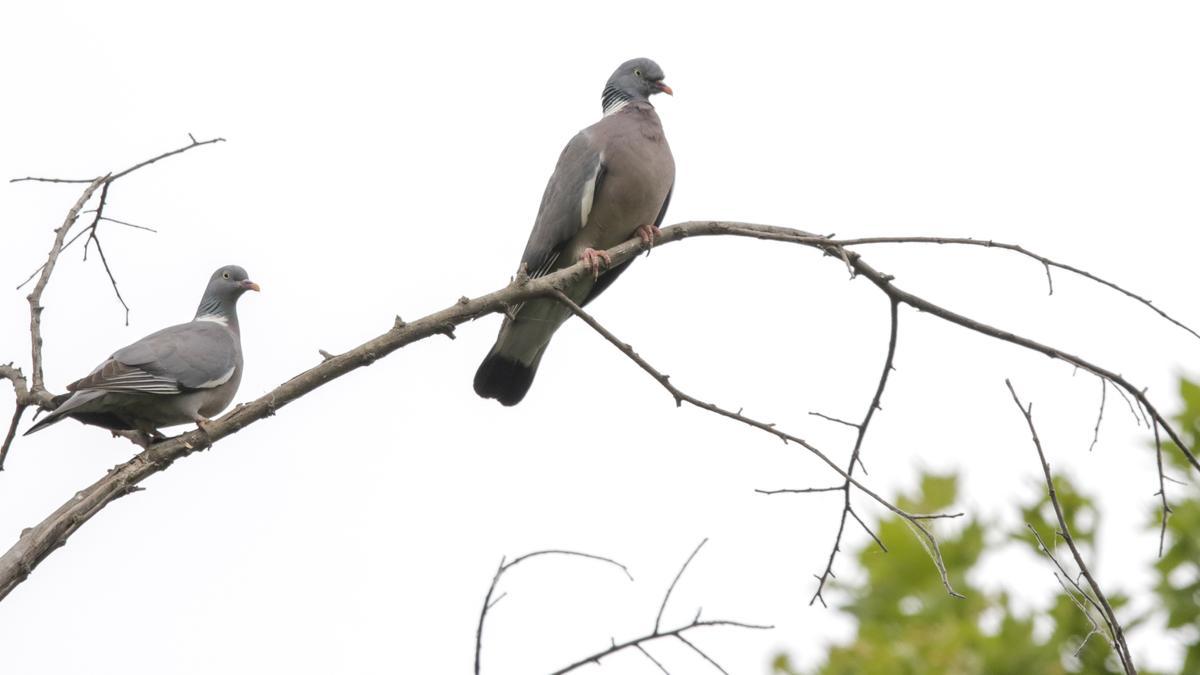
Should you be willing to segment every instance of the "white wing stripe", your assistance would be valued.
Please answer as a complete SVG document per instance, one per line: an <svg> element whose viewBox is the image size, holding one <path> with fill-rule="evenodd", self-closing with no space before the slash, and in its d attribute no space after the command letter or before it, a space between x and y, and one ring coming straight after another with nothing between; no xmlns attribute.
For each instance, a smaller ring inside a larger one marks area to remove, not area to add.
<svg viewBox="0 0 1200 675"><path fill-rule="evenodd" d="M196 386L195 388L200 389L214 388L228 382L234 374L236 367L231 367L228 371L219 377Z"/></svg>
<svg viewBox="0 0 1200 675"><path fill-rule="evenodd" d="M603 155L601 154L593 171L590 177L584 184L581 199L580 207L581 221L580 219L581 228L587 225L594 202L596 182L599 174L600 169L603 164Z"/></svg>

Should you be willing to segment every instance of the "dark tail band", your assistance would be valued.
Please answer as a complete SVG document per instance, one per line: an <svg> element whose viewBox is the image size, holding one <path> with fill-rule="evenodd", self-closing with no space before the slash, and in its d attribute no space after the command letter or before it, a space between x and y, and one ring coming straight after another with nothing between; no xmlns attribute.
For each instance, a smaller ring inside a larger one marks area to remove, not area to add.
<svg viewBox="0 0 1200 675"><path fill-rule="evenodd" d="M532 365L526 365L496 353L492 351L482 362L474 378L474 390L480 397L497 399L504 406L513 406L520 402L529 390L537 369L537 361Z"/></svg>

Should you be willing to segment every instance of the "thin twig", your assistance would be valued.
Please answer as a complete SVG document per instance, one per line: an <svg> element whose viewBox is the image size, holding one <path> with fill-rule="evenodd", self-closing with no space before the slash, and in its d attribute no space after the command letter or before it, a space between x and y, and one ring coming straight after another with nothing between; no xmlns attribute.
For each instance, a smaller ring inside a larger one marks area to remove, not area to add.
<svg viewBox="0 0 1200 675"><path fill-rule="evenodd" d="M626 566L609 558L591 554L561 549L548 549L533 552L522 555L509 562L502 558L484 600L477 625L476 634L474 669L475 675L479 675L481 671L482 641L485 622L488 612L507 594L502 594L493 601L492 597L497 585L504 573L522 562L532 558L547 555L558 555L580 557L608 563L621 569L632 582L633 578Z"/></svg>
<svg viewBox="0 0 1200 675"><path fill-rule="evenodd" d="M980 240L968 238L954 238L911 236L871 237L848 239L830 239L826 241L831 246L849 247L873 244L902 244L909 243L976 246L988 248L997 248L1012 251L1040 262L1045 268L1050 287L1050 294L1053 295L1053 283L1050 277L1050 268L1057 268L1073 273L1114 290L1144 305L1171 323L1200 339L1200 333L1185 325L1154 305L1152 301L1140 295L1075 266L1059 262L1033 252L1018 245L986 240Z"/></svg>
<svg viewBox="0 0 1200 675"><path fill-rule="evenodd" d="M850 422L815 411L811 411L807 414L814 416L855 429L859 429L861 425Z"/></svg>
<svg viewBox="0 0 1200 675"><path fill-rule="evenodd" d="M663 613L669 600L674 588L692 560L709 539L705 538L696 547L683 564L668 588L661 603L654 625L654 633L658 634Z"/></svg>
<svg viewBox="0 0 1200 675"><path fill-rule="evenodd" d="M17 403L7 432L2 445L0 445L0 471L4 471L4 464L15 435L18 426L25 410L28 406L24 404Z"/></svg>
<svg viewBox="0 0 1200 675"><path fill-rule="evenodd" d="M685 638L682 634L677 634L675 637L681 642L690 648L707 662L719 671L724 675L729 675L729 673L713 659L693 643Z"/></svg>
<svg viewBox="0 0 1200 675"><path fill-rule="evenodd" d="M105 255L99 238L95 236L95 229L89 240L94 240L104 268L107 274L116 297L124 309L125 317L125 325L129 326L129 316L130 310L121 293L115 278Z"/></svg>
<svg viewBox="0 0 1200 675"><path fill-rule="evenodd" d="M100 220L117 224L136 229L157 233L159 231L149 227L138 225L106 216L102 216Z"/></svg>
<svg viewBox="0 0 1200 675"><path fill-rule="evenodd" d="M658 667L660 671L666 675L670 675L670 673L663 664L653 657L640 643L634 646L648 659Z"/></svg>
<svg viewBox="0 0 1200 675"><path fill-rule="evenodd" d="M1097 417L1094 429L1094 435L1091 443L1088 449L1089 453L1092 452L1098 441L1101 423L1103 418L1106 399L1107 381L1103 378L1099 378L1102 385L1102 394Z"/></svg>
<svg viewBox="0 0 1200 675"><path fill-rule="evenodd" d="M1163 463L1162 445L1157 422L1153 426L1157 468L1160 488L1157 494L1161 500L1161 514L1160 537L1158 552L1159 559L1163 556L1167 523L1172 510L1169 504L1165 488L1165 475Z"/></svg>
<svg viewBox="0 0 1200 675"><path fill-rule="evenodd" d="M844 485L833 486L814 488L807 488L791 489L793 488L768 490L760 489L753 490L760 494L769 495L789 493L799 494L829 492L844 491Z"/></svg>
<svg viewBox="0 0 1200 675"><path fill-rule="evenodd" d="M1040 460L1050 501L1053 507L1059 527L1059 534L1067 544L1074 558L1076 564L1092 592L1111 634L1113 647L1127 675L1136 675L1136 670L1124 636L1124 632L1108 600L1086 564L1072 536L1055 489L1050 468L1046 458L1032 418L1032 403L1027 409L1021 402L1010 380L1005 381L1013 400L1025 419Z"/></svg>
<svg viewBox="0 0 1200 675"><path fill-rule="evenodd" d="M189 134L191 141L189 145L166 152L152 158L140 162L112 175L113 180L120 178L137 170L161 160L187 151L197 147L226 141L224 138L215 138L204 141L196 141L193 136ZM52 183L90 183L93 179L66 179L35 177L27 177L10 179L10 183L30 181Z"/></svg>
<svg viewBox="0 0 1200 675"><path fill-rule="evenodd" d="M161 154L147 160L142 161L116 173L110 173L105 180L105 192L110 183L133 172L166 158L183 153L194 148L225 141L225 138L216 138L204 141L198 141L189 133L190 144ZM90 226L79 233L64 245L61 245L61 250L66 250L80 235L87 234L88 238L85 242L85 260L86 258L86 247L95 237L96 225L102 220L108 220L132 227L143 229L151 229L112 219L103 216L103 209L106 202L106 195L101 199L97 209L93 210L96 215ZM94 179L63 179L27 177L16 179L11 179L10 182L32 181L54 183L91 183ZM19 289L40 272L44 270L44 265L33 271L17 288ZM115 280L112 285L116 291ZM110 280L112 275L109 270Z"/></svg>
<svg viewBox="0 0 1200 675"><path fill-rule="evenodd" d="M774 626L719 620L705 620L703 621L694 621L678 628L651 635L646 635L621 643L614 643L608 648L585 657L565 667L555 671L549 675L564 675L588 664L597 664L603 659L626 649L659 640L670 638L676 638L694 629L708 627L733 627L757 630L770 630Z"/></svg>
<svg viewBox="0 0 1200 675"><path fill-rule="evenodd" d="M898 314L899 302L894 298L889 298L889 332L888 345L883 366L874 395L864 414L863 420L856 426L858 430L851 456L847 464L846 472L848 476L853 474L856 464L862 468L860 452L867 431L876 410L880 410L880 403L890 375L894 367L894 362L898 337ZM853 516L871 536L884 552L888 551L886 546L852 509L851 496L851 484L848 477L842 487L844 494L843 507L839 520L839 525L823 572L817 577L818 585L809 602L810 606L819 600L824 608L828 606L823 596L823 591L828 581L833 575L833 567L840 548L848 516Z"/></svg>
<svg viewBox="0 0 1200 675"><path fill-rule="evenodd" d="M726 671L697 647L683 637L683 633L696 628L710 626L728 626L755 629L770 629L774 626L750 624L732 621L717 620L713 621L702 621L698 610L694 619L688 624L672 630L662 631L660 627L661 617L673 589L693 559L706 542L706 537L696 548L683 564L667 590L656 618L654 630L649 634L621 643L612 640L609 648L585 657L550 675L562 675L590 663L599 664L602 659L629 648L636 648L652 660L663 672L667 672L665 667L646 652L644 645L653 641L666 638L676 638L690 647L716 668L727 675Z"/></svg>
<svg viewBox="0 0 1200 675"><path fill-rule="evenodd" d="M1127 404L1129 411L1135 422L1135 425L1140 428L1143 423L1143 416L1136 410L1132 401L1125 392L1123 388L1119 386L1114 386L1115 389L1125 402ZM1101 381L1106 381L1104 377L1100 377Z"/></svg>

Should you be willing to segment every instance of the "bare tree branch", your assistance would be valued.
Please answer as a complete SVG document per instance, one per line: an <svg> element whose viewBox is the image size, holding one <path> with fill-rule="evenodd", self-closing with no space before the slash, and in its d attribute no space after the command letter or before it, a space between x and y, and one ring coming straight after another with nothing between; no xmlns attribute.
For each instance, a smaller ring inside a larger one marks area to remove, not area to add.
<svg viewBox="0 0 1200 675"><path fill-rule="evenodd" d="M658 667L660 671L666 675L670 675L670 671L667 670L665 666L651 655L640 643L634 646L648 659Z"/></svg>
<svg viewBox="0 0 1200 675"><path fill-rule="evenodd" d="M650 633L622 643L613 640L610 647L585 657L559 670L555 671L550 675L563 675L588 664L599 664L602 659L630 648L635 648L656 664L662 672L668 672L664 665L646 651L644 645L654 641L666 638L675 638L688 646L721 672L727 674L725 670L700 649L684 637L684 633L699 627L726 626L764 630L773 628L773 626L742 623L734 621L716 620L701 620L699 611L690 623L672 630L662 631L660 625L662 615L673 589L695 556L707 541L706 538L698 545L680 568L665 595L656 618L654 630Z"/></svg>
<svg viewBox="0 0 1200 675"><path fill-rule="evenodd" d="M155 228L134 224L121 220L105 216L101 216L98 220L110 222L131 228L155 233L159 232Z"/></svg>
<svg viewBox="0 0 1200 675"><path fill-rule="evenodd" d="M1032 418L1032 403L1027 408L1023 405L1010 381L1006 378L1005 382L1015 403L1025 419L1040 460L1049 498L1054 510L1059 527L1059 534L1067 544L1080 571L1092 592L1094 598L1089 597L1101 612L1109 631L1112 645L1127 675L1136 675L1137 671L1135 667L1124 636L1124 632L1108 600L1086 564L1072 536L1055 489L1050 468L1046 458ZM1048 556L1049 551L1038 536L1039 543Z"/></svg>
<svg viewBox="0 0 1200 675"><path fill-rule="evenodd" d="M705 652L688 640L681 634L677 634L675 637L682 643L690 648L707 662L724 675L729 675L729 673Z"/></svg>
<svg viewBox="0 0 1200 675"><path fill-rule="evenodd" d="M27 405L17 403L7 432L0 448L0 472L4 467L4 462L15 436L16 431Z"/></svg>
<svg viewBox="0 0 1200 675"><path fill-rule="evenodd" d="M64 238L78 218L80 212L97 188L107 184L110 176L102 176L91 181L80 197L69 211L63 223L55 232L55 238L40 275L32 291L27 297L30 308L30 323L32 371L31 393L36 393L45 390L42 353L43 340L41 332L41 315L44 309L40 302L62 249Z"/></svg>
<svg viewBox="0 0 1200 675"><path fill-rule="evenodd" d="M1049 273L1051 267L1068 271L1114 290L1146 306L1168 321L1200 340L1199 333L1171 316L1153 304L1151 300L1077 267L1056 261L1028 250L1019 245L1003 243L990 240L980 240L969 238L954 238L911 236L877 237L846 239L830 239L829 244L842 247L849 247L872 244L893 244L916 243L948 245L963 245L1002 249L1016 252L1039 262L1044 266L1050 286L1050 294L1053 295L1053 283Z"/></svg>
<svg viewBox="0 0 1200 675"><path fill-rule="evenodd" d="M1160 537L1158 551L1158 558L1162 557L1164 551L1167 523L1172 510L1168 502L1165 486L1166 477L1164 470L1162 452L1162 445L1157 421L1153 427L1157 469L1159 481L1159 491L1155 494L1161 498L1161 505Z"/></svg>
<svg viewBox="0 0 1200 675"><path fill-rule="evenodd" d="M844 491L843 485L814 488L786 489L775 489L771 490L755 489L756 493L768 495L791 493L795 494L818 493Z"/></svg>
<svg viewBox="0 0 1200 675"><path fill-rule="evenodd" d="M856 423L850 422L815 411L811 411L807 414L814 416L855 429L859 429L860 425Z"/></svg>
<svg viewBox="0 0 1200 675"><path fill-rule="evenodd" d="M857 434L854 446L846 470L847 476L852 475L856 464L861 465L860 453L866 433L875 412L880 409L881 400L891 372L894 368L894 363L898 334L898 301L894 298L890 298L890 325L887 351L875 393L860 423L856 425ZM839 526L824 570L818 577L818 586L809 602L810 606L819 600L824 608L828 606L823 596L823 591L828 581L833 575L833 566L840 547L848 515L855 519L883 551L887 553L887 548L879 538L866 524L853 509L851 502L851 484L848 477L841 487L844 493L843 508L839 521Z"/></svg>
<svg viewBox="0 0 1200 675"><path fill-rule="evenodd" d="M686 570L688 566L708 540L706 537L696 547L683 564L668 588L665 594L656 617L654 628L654 632L658 633L660 628L662 616L672 593L676 585Z"/></svg>
<svg viewBox="0 0 1200 675"><path fill-rule="evenodd" d="M115 180L161 160L187 151L197 147L226 141L224 138L215 138L198 142L192 134L188 134L192 142L188 145L166 152L135 164L121 171L111 175L111 180ZM59 183L90 183L94 179L66 179L35 177L27 177L10 179L10 183L30 181L36 182Z"/></svg>
<svg viewBox="0 0 1200 675"><path fill-rule="evenodd" d="M1106 400L1107 380L1101 377L1102 393L1095 425L1093 438L1088 449L1089 453L1093 451L1096 444L1098 444L1100 428L1103 418Z"/></svg>
<svg viewBox="0 0 1200 675"><path fill-rule="evenodd" d="M503 598L503 594L494 600L492 598L500 579L505 572L526 560L536 557L547 555L558 555L580 557L608 563L621 569L632 582L633 578L626 566L609 558L570 550L553 549L537 551L523 555L508 563L502 558L484 600L477 625L476 634L474 669L475 675L479 675L481 671L482 643L484 628L488 612Z"/></svg>
<svg viewBox="0 0 1200 675"><path fill-rule="evenodd" d="M857 252L848 252L852 267L856 273L864 276L890 298L918 310L976 332L1070 364L1107 380L1128 394L1143 407L1150 417L1157 420L1195 470L1200 472L1200 462L1166 418L1151 403L1144 390L1137 388L1122 376L1068 352L967 317L905 291L894 285L894 277L872 268ZM841 246L877 243L902 243L906 240L918 240L923 238L829 239L783 227L734 222L691 221L681 225L689 228L689 235L715 234L719 232L773 241L783 241L815 247L831 255L840 257ZM1150 301L1128 292L1112 283L1065 264L1051 263L1058 267L1072 271L1137 299L1150 306ZM968 244L974 239L947 240L946 243ZM1017 250L1017 245L991 246ZM1175 324L1188 329L1169 317L1165 317Z"/></svg>
<svg viewBox="0 0 1200 675"><path fill-rule="evenodd" d="M758 630L768 630L774 627L770 625L762 625L720 620L695 620L684 626L655 634L642 636L622 643L615 643L609 648L583 658L561 669L555 671L549 675L564 675L588 664L599 664L601 660L626 649L666 638L677 638L688 632L698 628L709 627L733 627Z"/></svg>
<svg viewBox="0 0 1200 675"><path fill-rule="evenodd" d="M489 313L498 313L535 297L562 297L561 290L591 271L585 264L580 263L535 280L520 277L506 288L472 299L466 299L409 324L398 320L388 331L301 373L256 400L238 407L208 425L206 432L194 431L153 445L76 494L42 522L26 530L17 542L0 558L0 599L21 583L39 563L108 503L135 489L141 481L195 451L207 447L276 412L296 398L408 345L433 335L453 335L453 327ZM1118 374L1063 351L967 318L894 286L892 277L875 270L856 253L828 244L829 240L789 228L720 221L694 221L663 228L655 245L659 246L692 236L736 236L803 244L849 262L852 269L872 282L894 302L905 304L971 330L1064 361L1104 378L1128 392L1161 426L1192 465L1200 469L1200 464L1174 428L1150 403L1145 394ZM667 379L575 306L572 311L626 353L673 395L678 406L685 402L773 434L785 442L796 442L821 458L851 484L886 507L891 505L851 477L821 452L798 437L776 430L774 426L693 398L671 385ZM624 263L645 249L640 240L633 239L608 250L613 266ZM923 518L889 507L896 513L933 539L919 522Z"/></svg>
<svg viewBox="0 0 1200 675"><path fill-rule="evenodd" d="M224 142L224 138L216 138L204 141L197 141L192 135L188 134L192 143L137 163L117 173L111 173L103 178L103 187L97 207L93 210L94 218L90 224L64 244L60 241L56 242L59 253L65 250L81 236L86 235L84 257L86 261L88 247L94 241L101 258L102 263L111 285L118 300L124 309L126 326L129 322L129 308L122 296L112 270L103 251L97 232L99 223L105 220L140 229L150 229L103 216L109 187L116 180L163 159L209 144ZM58 183L91 183L93 180L40 178L27 177L9 180L11 182L32 181ZM17 287L21 287L40 272L44 273L43 278L47 277L46 266L42 265Z"/></svg>

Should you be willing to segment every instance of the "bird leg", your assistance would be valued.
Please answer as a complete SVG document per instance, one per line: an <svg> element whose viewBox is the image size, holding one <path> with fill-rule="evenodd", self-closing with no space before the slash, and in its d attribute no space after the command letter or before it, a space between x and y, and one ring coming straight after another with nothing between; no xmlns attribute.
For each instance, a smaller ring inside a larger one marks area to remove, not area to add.
<svg viewBox="0 0 1200 675"><path fill-rule="evenodd" d="M598 279L602 262L605 267L611 266L612 261L610 255L604 250L598 250L586 247L580 256L580 260L584 262L591 268L594 279Z"/></svg>
<svg viewBox="0 0 1200 675"><path fill-rule="evenodd" d="M646 247L648 252L653 247L655 239L661 236L660 228L652 224L646 224L638 227L635 233Z"/></svg>
<svg viewBox="0 0 1200 675"><path fill-rule="evenodd" d="M140 430L111 430L113 438L124 438L135 444L143 449L148 449L150 445L159 440L161 440L161 436L157 438L150 434Z"/></svg>
<svg viewBox="0 0 1200 675"><path fill-rule="evenodd" d="M198 429L203 432L207 435L210 435L208 427L212 424L212 420L202 416L198 415L193 419L197 425Z"/></svg>

